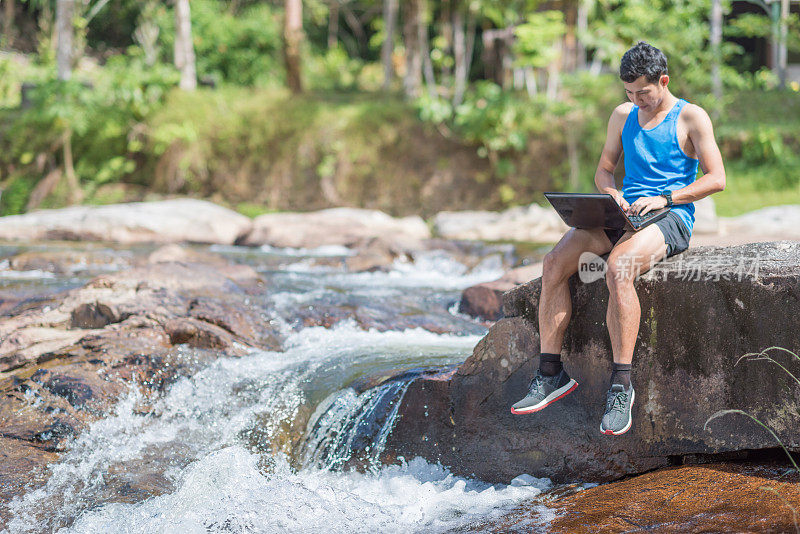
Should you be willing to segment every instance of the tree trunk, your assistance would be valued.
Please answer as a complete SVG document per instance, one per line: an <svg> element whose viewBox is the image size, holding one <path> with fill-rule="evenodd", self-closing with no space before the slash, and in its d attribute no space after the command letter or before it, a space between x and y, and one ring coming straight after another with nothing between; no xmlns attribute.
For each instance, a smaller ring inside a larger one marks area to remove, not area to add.
<svg viewBox="0 0 800 534"><path fill-rule="evenodd" d="M152 67L156 62L158 58L158 38L160 29L155 19L154 14L158 6L156 0L147 0L139 16L138 24L134 32L134 39L142 48L144 55L145 65Z"/></svg>
<svg viewBox="0 0 800 534"><path fill-rule="evenodd" d="M70 190L69 195L69 200L70 204L77 204L83 201L83 193L80 187L79 182L75 173L74 168L72 146L72 131L69 129L64 133L63 144L64 168L68 186Z"/></svg>
<svg viewBox="0 0 800 534"><path fill-rule="evenodd" d="M191 17L189 0L175 0L175 21L176 25L175 40L175 64L181 73L180 88L189 91L196 89L197 83L195 55L192 38L191 27Z"/></svg>
<svg viewBox="0 0 800 534"><path fill-rule="evenodd" d="M64 81L69 80L71 76L73 53L74 30L73 21L74 16L75 0L57 0L56 9L56 30L57 36L56 41L57 45L56 52L57 73L58 79Z"/></svg>
<svg viewBox="0 0 800 534"><path fill-rule="evenodd" d="M721 102L722 94L722 84L720 68L721 60L722 26L723 16L721 0L712 0L711 8L710 27L710 35L709 42L712 53L711 78L712 92L717 105Z"/></svg>
<svg viewBox="0 0 800 534"><path fill-rule="evenodd" d="M576 29L577 31L577 41L576 68L579 70L585 70L587 66L587 58L586 47L582 37L584 35L588 32L588 22L589 0L579 0L577 11Z"/></svg>
<svg viewBox="0 0 800 534"><path fill-rule="evenodd" d="M29 211L37 209L44 200L55 188L60 180L62 175L62 170L57 167L50 170L37 184L32 191L28 199L25 209L25 211Z"/></svg>
<svg viewBox="0 0 800 534"><path fill-rule="evenodd" d="M339 0L331 0L329 10L328 30L327 43L328 49L332 49L337 45L338 37L339 15Z"/></svg>
<svg viewBox="0 0 800 534"><path fill-rule="evenodd" d="M514 37L514 32L515 26L505 28L485 30L482 35L484 52L483 57L483 62L485 66L486 77L502 87L505 87L508 73L512 70L512 58L510 52Z"/></svg>
<svg viewBox="0 0 800 534"><path fill-rule="evenodd" d="M453 46L455 67L454 74L453 107L458 106L463 100L469 69L468 55L467 51L468 47L467 39L465 33L465 24L461 6L456 6L453 13Z"/></svg>
<svg viewBox="0 0 800 534"><path fill-rule="evenodd" d="M418 30L420 14L420 0L406 0L404 3L404 22L403 27L404 41L406 53L406 72L404 78L404 90L407 97L414 98L418 97L420 94L422 79L422 59L420 38L421 34Z"/></svg>
<svg viewBox="0 0 800 534"><path fill-rule="evenodd" d="M551 62L547 69L548 77L546 93L548 100L555 101L559 100L560 79L561 65L563 54L559 53L558 58ZM563 42L559 42L558 46L559 52L563 52Z"/></svg>
<svg viewBox="0 0 800 534"><path fill-rule="evenodd" d="M790 6L789 5L789 0L781 0L781 8L779 28L780 28L780 43L778 53L778 62L779 84L782 89L786 87L788 62L788 19Z"/></svg>
<svg viewBox="0 0 800 534"><path fill-rule="evenodd" d="M524 68L525 78L525 84L528 95L532 97L536 95L538 91L538 88L536 80L536 75L534 70L531 66L527 66Z"/></svg>
<svg viewBox="0 0 800 534"><path fill-rule="evenodd" d="M425 82L430 98L433 99L436 97L436 82L431 57L428 36L428 28L425 15L427 12L427 0L419 0L419 11L417 28L420 46L420 53L423 64L423 73Z"/></svg>
<svg viewBox="0 0 800 534"><path fill-rule="evenodd" d="M459 8L458 4L462 0L451 0L449 1L440 2L441 11L438 36L443 44L442 55L446 57L453 54L454 28L454 18ZM443 80L448 79L451 75L449 63L444 61L440 65L440 69Z"/></svg>
<svg viewBox="0 0 800 534"><path fill-rule="evenodd" d="M384 78L382 87L384 91L389 89L394 75L393 59L394 45L394 34L396 23L398 8L398 0L384 0L383 9L383 14L385 25L385 30L386 36L384 42L382 43L381 56L384 69Z"/></svg>
<svg viewBox="0 0 800 534"><path fill-rule="evenodd" d="M301 93L303 90L301 74L301 57L300 50L303 37L302 32L302 4L301 0L285 0L284 46L284 57L286 66L287 78L287 85L293 93Z"/></svg>
<svg viewBox="0 0 800 534"><path fill-rule="evenodd" d="M14 34L15 6L15 0L4 0L4 14L3 27L2 46L10 49L13 45L15 35Z"/></svg>

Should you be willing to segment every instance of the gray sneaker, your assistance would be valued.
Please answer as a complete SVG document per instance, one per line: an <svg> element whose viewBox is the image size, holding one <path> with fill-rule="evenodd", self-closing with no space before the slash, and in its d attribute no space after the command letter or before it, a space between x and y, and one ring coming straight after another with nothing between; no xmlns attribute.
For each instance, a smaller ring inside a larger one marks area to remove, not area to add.
<svg viewBox="0 0 800 534"><path fill-rule="evenodd" d="M602 419L600 429L602 434L611 435L619 435L623 434L629 430L632 424L631 412L634 401L635 392L632 386L626 390L623 385L617 384L613 384L607 393L605 412Z"/></svg>
<svg viewBox="0 0 800 534"><path fill-rule="evenodd" d="M578 383L574 380L562 369L560 373L554 376L545 376L538 370L530 384L528 393L524 398L512 406L511 411L514 414L527 414L536 412L541 410L570 393L577 387Z"/></svg>

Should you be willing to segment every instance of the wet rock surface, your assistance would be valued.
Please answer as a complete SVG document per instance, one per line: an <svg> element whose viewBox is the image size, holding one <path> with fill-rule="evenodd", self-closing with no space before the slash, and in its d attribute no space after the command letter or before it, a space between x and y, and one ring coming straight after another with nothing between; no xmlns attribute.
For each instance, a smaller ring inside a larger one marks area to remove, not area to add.
<svg viewBox="0 0 800 534"><path fill-rule="evenodd" d="M633 379L636 390L632 430L620 437L603 436L599 429L612 362L610 342L605 322L608 292L603 279L584 285L575 276L570 282L574 312L565 339L564 358L569 374L581 384L575 392L542 412L523 416L512 415L509 407L523 396L538 363L537 315L540 278L505 293L504 318L497 322L449 381L418 380L410 386L387 450L390 454L408 458L418 455L451 467L456 473L476 476L484 480L506 482L523 472L559 481L605 481L666 466L677 459L703 459L715 454L775 447L775 441L764 429L743 416L729 415L710 422L704 430L705 421L719 409L743 409L772 428L787 446L800 449L800 390L790 376L768 361L737 361L742 355L775 345L795 350L800 348L800 242L777 242L726 248L714 247L692 249L665 262L635 282L642 309L642 320L635 350ZM772 354L783 365L800 377L800 362L785 354ZM697 265L700 275L688 268Z"/></svg>
<svg viewBox="0 0 800 534"><path fill-rule="evenodd" d="M125 271L97 277L85 286L45 300L17 304L0 315L0 502L6 502L41 477L42 468L56 459L69 441L94 421L106 415L116 402L134 385L146 392L159 393L181 376L188 376L217 357L243 355L253 348L276 349L279 345L278 334L264 314L264 301L269 290L262 278L251 267L230 263L218 256L168 248L154 252L141 266Z"/></svg>
<svg viewBox="0 0 800 534"><path fill-rule="evenodd" d="M607 533L638 532L768 532L795 532L799 519L792 511L800 508L800 477L795 473L788 473L785 465L770 463L716 463L666 468L624 480L562 495L552 494L545 495L545 505L556 515L548 525L548 532L577 534L601 532ZM506 532L524 531L530 528L531 519L542 515L541 504L523 506L491 524L478 524L469 530L473 532Z"/></svg>
<svg viewBox="0 0 800 534"><path fill-rule="evenodd" d="M551 525L551 531L558 533L621 532L637 531L685 532L790 532L797 528L799 519L792 511L800 506L800 477L795 473L788 473L786 466L735 464L716 464L675 467L645 474L631 479L582 491L550 503L558 515Z"/></svg>

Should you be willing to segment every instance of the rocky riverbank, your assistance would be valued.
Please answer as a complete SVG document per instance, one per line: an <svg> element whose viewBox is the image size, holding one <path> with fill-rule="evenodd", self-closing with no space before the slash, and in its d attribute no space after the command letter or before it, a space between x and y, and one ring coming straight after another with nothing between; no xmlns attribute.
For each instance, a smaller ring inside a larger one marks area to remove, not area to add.
<svg viewBox="0 0 800 534"><path fill-rule="evenodd" d="M57 459L70 439L107 414L132 385L157 394L181 376L189 375L214 357L243 355L251 348L276 348L279 340L276 328L264 316L259 302L269 290L260 276L250 267L232 264L215 255L205 255L171 246L157 250L139 267L95 278L88 285L48 299L20 303L3 313L0 322L0 501L4 502L40 481L43 466ZM149 410L145 402L139 409Z"/></svg>

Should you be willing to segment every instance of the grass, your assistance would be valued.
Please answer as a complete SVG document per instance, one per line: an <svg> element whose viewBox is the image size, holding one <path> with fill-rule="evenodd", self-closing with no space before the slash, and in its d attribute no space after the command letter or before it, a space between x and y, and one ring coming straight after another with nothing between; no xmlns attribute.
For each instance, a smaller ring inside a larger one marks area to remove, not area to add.
<svg viewBox="0 0 800 534"><path fill-rule="evenodd" d="M718 216L732 217L754 210L769 206L791 204L800 204L800 184L793 186L781 185L777 187L773 184L783 177L779 173L784 171L764 166L758 168L746 166L737 161L727 166L727 183L724 191L714 194L713 198ZM800 175L800 166L794 171Z"/></svg>

